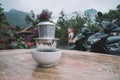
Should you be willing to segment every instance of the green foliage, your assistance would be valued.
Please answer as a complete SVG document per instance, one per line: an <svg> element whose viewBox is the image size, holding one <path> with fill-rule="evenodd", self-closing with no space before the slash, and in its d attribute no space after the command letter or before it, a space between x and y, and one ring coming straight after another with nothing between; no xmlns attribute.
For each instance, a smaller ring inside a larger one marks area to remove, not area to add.
<svg viewBox="0 0 120 80"><path fill-rule="evenodd" d="M10 36L12 39L13 35L12 31L11 27L10 27L6 17L3 11L4 10L1 6L3 5L0 4L0 49L4 49L8 47L8 45L10 42Z"/></svg>
<svg viewBox="0 0 120 80"><path fill-rule="evenodd" d="M104 13L103 16L103 20L108 20L109 21L116 20L116 23L119 27L120 25L120 3L116 8L115 10L109 10L109 12L108 13Z"/></svg>
<svg viewBox="0 0 120 80"><path fill-rule="evenodd" d="M0 49L7 49L11 46L9 46L13 40L14 37L13 28L9 26L9 24L5 15L4 16L3 8L1 8L1 3L0 6ZM19 48L17 47L22 48L24 47L27 48L26 44L25 46L23 42L24 41L17 40L17 46L16 44L15 48Z"/></svg>
<svg viewBox="0 0 120 80"><path fill-rule="evenodd" d="M18 38L16 42L12 42L11 45L12 48L15 49L21 49L30 48L29 45L24 42L23 38L19 38L19 40Z"/></svg>
<svg viewBox="0 0 120 80"><path fill-rule="evenodd" d="M87 14L85 14L84 19L87 24L89 24L93 23L92 18L91 20L91 15Z"/></svg>
<svg viewBox="0 0 120 80"><path fill-rule="evenodd" d="M66 44L67 42L67 30L68 26L65 26L66 16L64 12L62 11L61 10L60 16L57 22L57 25L61 27L61 29L57 30L56 33L56 37L60 38L59 42L60 40L60 44Z"/></svg>
<svg viewBox="0 0 120 80"><path fill-rule="evenodd" d="M5 49L3 45L3 44L0 43L0 50L1 50Z"/></svg>
<svg viewBox="0 0 120 80"><path fill-rule="evenodd" d="M1 3L0 6L0 38L2 38L6 36L4 35L9 35L10 34L8 30L11 30L11 27L10 27L8 22L7 19L4 14L3 9L1 6Z"/></svg>
<svg viewBox="0 0 120 80"><path fill-rule="evenodd" d="M4 10L1 6L3 5L1 3L0 5L0 26L2 26L2 24L8 24L7 18L6 17L3 11Z"/></svg>
<svg viewBox="0 0 120 80"><path fill-rule="evenodd" d="M97 23L102 21L102 14L103 13L99 12L98 13L99 16L96 15L95 18L96 16L95 21L92 20L90 15L86 14L85 15L84 19L86 23L84 23L88 25L87 26L93 34L94 33L95 33L101 30L102 30L101 26Z"/></svg>
<svg viewBox="0 0 120 80"><path fill-rule="evenodd" d="M74 17L73 15L72 17L69 21L69 27L70 25L72 29L73 28L75 31L75 35L79 33L80 32L83 25L85 21L83 17L82 19L82 15L77 12L75 12L73 13Z"/></svg>
<svg viewBox="0 0 120 80"><path fill-rule="evenodd" d="M95 23L93 24L88 24L88 28L89 28L91 32L95 33L103 29L101 27L99 24Z"/></svg>
<svg viewBox="0 0 120 80"><path fill-rule="evenodd" d="M36 23L37 25L39 21L38 20L35 16L34 12L33 11L32 9L31 12L31 17L30 15L26 15L25 20L27 23L27 24L31 24L32 22L32 26L36 26Z"/></svg>
<svg viewBox="0 0 120 80"><path fill-rule="evenodd" d="M57 22L57 25L61 27L61 29L59 30L57 30L56 35L57 38L58 36L60 40L59 40L61 45L67 45L68 41L68 28L73 28L75 32L75 35L79 33L82 26L83 26L84 22L84 20L81 15L77 12L72 13L70 18L69 15L67 18L67 15L63 12L65 11L61 11L60 16Z"/></svg>

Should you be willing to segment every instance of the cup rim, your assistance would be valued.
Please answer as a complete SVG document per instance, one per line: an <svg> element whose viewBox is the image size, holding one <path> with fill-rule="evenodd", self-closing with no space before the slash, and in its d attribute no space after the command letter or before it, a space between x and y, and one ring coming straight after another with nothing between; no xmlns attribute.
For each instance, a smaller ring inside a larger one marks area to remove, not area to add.
<svg viewBox="0 0 120 80"><path fill-rule="evenodd" d="M35 48L31 50L32 52L37 53L50 53L61 52L61 49L56 49L56 51L49 51L51 52L47 51L38 51L37 48Z"/></svg>

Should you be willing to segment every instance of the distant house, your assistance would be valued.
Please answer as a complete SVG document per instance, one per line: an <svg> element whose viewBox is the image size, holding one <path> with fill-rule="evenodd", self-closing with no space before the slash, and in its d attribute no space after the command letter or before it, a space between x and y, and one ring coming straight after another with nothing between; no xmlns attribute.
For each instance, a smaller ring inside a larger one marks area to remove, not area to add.
<svg viewBox="0 0 120 80"><path fill-rule="evenodd" d="M15 33L22 34L32 34L33 31L33 27L28 27L18 32Z"/></svg>
<svg viewBox="0 0 120 80"><path fill-rule="evenodd" d="M28 27L18 32L16 32L17 36L17 37L21 37L25 39L23 40L30 41L34 41L34 38L37 37L37 31L35 31L35 28L38 28L36 27L32 28L34 27Z"/></svg>

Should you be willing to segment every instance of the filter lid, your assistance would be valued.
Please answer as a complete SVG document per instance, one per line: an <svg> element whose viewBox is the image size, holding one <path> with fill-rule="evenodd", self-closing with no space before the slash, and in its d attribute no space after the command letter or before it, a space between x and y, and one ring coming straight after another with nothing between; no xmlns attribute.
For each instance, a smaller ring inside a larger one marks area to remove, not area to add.
<svg viewBox="0 0 120 80"><path fill-rule="evenodd" d="M56 28L56 25L54 23L50 22L41 22L37 24L39 25L37 26L46 25L55 26Z"/></svg>

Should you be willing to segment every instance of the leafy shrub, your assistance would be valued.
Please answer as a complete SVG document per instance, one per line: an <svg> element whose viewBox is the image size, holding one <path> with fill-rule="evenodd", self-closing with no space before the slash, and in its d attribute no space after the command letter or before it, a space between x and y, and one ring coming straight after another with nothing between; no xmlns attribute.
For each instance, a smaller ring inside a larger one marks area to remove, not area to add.
<svg viewBox="0 0 120 80"><path fill-rule="evenodd" d="M0 50L3 50L4 48L3 44L1 42L0 44Z"/></svg>
<svg viewBox="0 0 120 80"><path fill-rule="evenodd" d="M30 48L30 46L24 42L23 38L20 38L19 40L18 38L16 42L12 42L10 45L11 48L15 49L19 49Z"/></svg>

